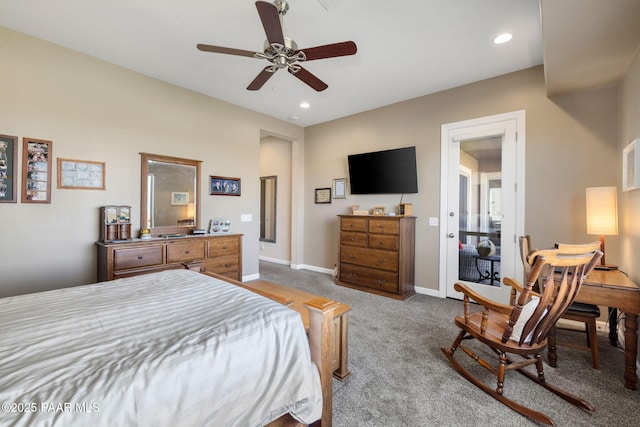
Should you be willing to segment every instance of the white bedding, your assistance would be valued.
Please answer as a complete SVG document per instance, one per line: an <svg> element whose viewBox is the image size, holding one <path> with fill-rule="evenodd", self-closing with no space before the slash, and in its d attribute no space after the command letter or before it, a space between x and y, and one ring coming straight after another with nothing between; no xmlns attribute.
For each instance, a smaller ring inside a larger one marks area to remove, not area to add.
<svg viewBox="0 0 640 427"><path fill-rule="evenodd" d="M78 287L0 299L0 426L251 426L262 425L289 411L301 422L309 423L321 418L322 402L319 374L311 360L305 332L299 314L277 303L235 286L189 270L172 270Z"/></svg>

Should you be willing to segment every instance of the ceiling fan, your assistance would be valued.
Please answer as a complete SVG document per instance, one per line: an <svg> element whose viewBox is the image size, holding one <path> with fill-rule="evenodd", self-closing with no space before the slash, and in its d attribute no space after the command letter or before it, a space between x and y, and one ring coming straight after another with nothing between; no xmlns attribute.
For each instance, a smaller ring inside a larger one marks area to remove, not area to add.
<svg viewBox="0 0 640 427"><path fill-rule="evenodd" d="M288 3L283 0L277 0L272 3L264 1L256 1L256 6L267 37L263 52L256 52L238 49L202 44L198 44L197 48L202 51L265 59L271 63L260 72L246 89L255 91L260 89L276 71L283 68L309 86L317 91L323 91L329 86L300 65L300 62L343 56L354 55L357 51L356 43L349 41L319 46L303 49L298 49L297 44L291 39L283 36L282 19L289 9Z"/></svg>

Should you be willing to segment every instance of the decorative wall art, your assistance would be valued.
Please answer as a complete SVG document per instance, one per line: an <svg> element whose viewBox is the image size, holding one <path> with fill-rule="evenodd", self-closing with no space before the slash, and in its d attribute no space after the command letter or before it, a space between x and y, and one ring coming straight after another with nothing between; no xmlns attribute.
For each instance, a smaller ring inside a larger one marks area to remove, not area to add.
<svg viewBox="0 0 640 427"><path fill-rule="evenodd" d="M62 189L76 189L99 190L105 190L105 163L101 162L57 158L57 188Z"/></svg>
<svg viewBox="0 0 640 427"><path fill-rule="evenodd" d="M241 178L236 178L217 176L210 176L210 195L217 195L240 196L241 194Z"/></svg>
<svg viewBox="0 0 640 427"><path fill-rule="evenodd" d="M346 178L341 178L337 179L333 179L333 198L336 199L342 199L346 198Z"/></svg>
<svg viewBox="0 0 640 427"><path fill-rule="evenodd" d="M171 192L171 205L188 205L189 201L189 193L187 192Z"/></svg>
<svg viewBox="0 0 640 427"><path fill-rule="evenodd" d="M623 191L631 191L640 188L640 171L637 169L640 168L640 139L636 139L629 144L623 151L623 166L622 187Z"/></svg>
<svg viewBox="0 0 640 427"><path fill-rule="evenodd" d="M316 189L315 190L315 203L318 204L327 204L331 203L331 188L318 188Z"/></svg>
<svg viewBox="0 0 640 427"><path fill-rule="evenodd" d="M51 203L51 171L52 141L43 140L28 138L23 138L23 150L22 155L23 159L22 170L22 192L21 201L24 203Z"/></svg>
<svg viewBox="0 0 640 427"><path fill-rule="evenodd" d="M17 160L17 142L18 138L14 136L0 135L0 203L15 203L17 200L16 196L17 186L17 178L16 174Z"/></svg>

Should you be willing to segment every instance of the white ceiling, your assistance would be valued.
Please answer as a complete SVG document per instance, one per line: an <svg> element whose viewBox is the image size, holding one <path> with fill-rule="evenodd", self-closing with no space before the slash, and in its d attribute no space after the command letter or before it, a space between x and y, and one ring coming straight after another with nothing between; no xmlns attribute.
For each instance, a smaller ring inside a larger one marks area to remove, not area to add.
<svg viewBox="0 0 640 427"><path fill-rule="evenodd" d="M284 18L284 33L303 48L351 40L359 46L357 55L307 62L304 66L330 86L319 94L283 70L275 74L259 92L246 91L246 87L267 63L258 59L203 52L196 49L197 42L254 51L262 51L265 37L253 0L18 0L0 0L0 25L64 46L158 79L284 120L297 115L296 125L308 126L541 64L543 60L543 34L540 16L540 6L538 0L393 0L323 0L331 5L327 11L317 0L289 0L290 9ZM493 45L492 38L505 31L514 33L513 41L505 45ZM305 111L298 107L303 100L312 106ZM547 3L577 0L542 0ZM624 2L639 2L635 0L614 0Z"/></svg>

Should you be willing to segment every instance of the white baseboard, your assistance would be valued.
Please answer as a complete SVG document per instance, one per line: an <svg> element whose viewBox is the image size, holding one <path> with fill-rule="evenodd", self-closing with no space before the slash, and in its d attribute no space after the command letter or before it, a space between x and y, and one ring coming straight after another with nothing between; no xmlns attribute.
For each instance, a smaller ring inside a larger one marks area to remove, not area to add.
<svg viewBox="0 0 640 427"><path fill-rule="evenodd" d="M291 265L290 261L286 260L269 257L264 256L260 255L262 256L259 256L259 260L277 264L284 265Z"/></svg>
<svg viewBox="0 0 640 427"><path fill-rule="evenodd" d="M430 296L440 298L440 295L438 290L437 290L416 286L415 289L416 293Z"/></svg>

